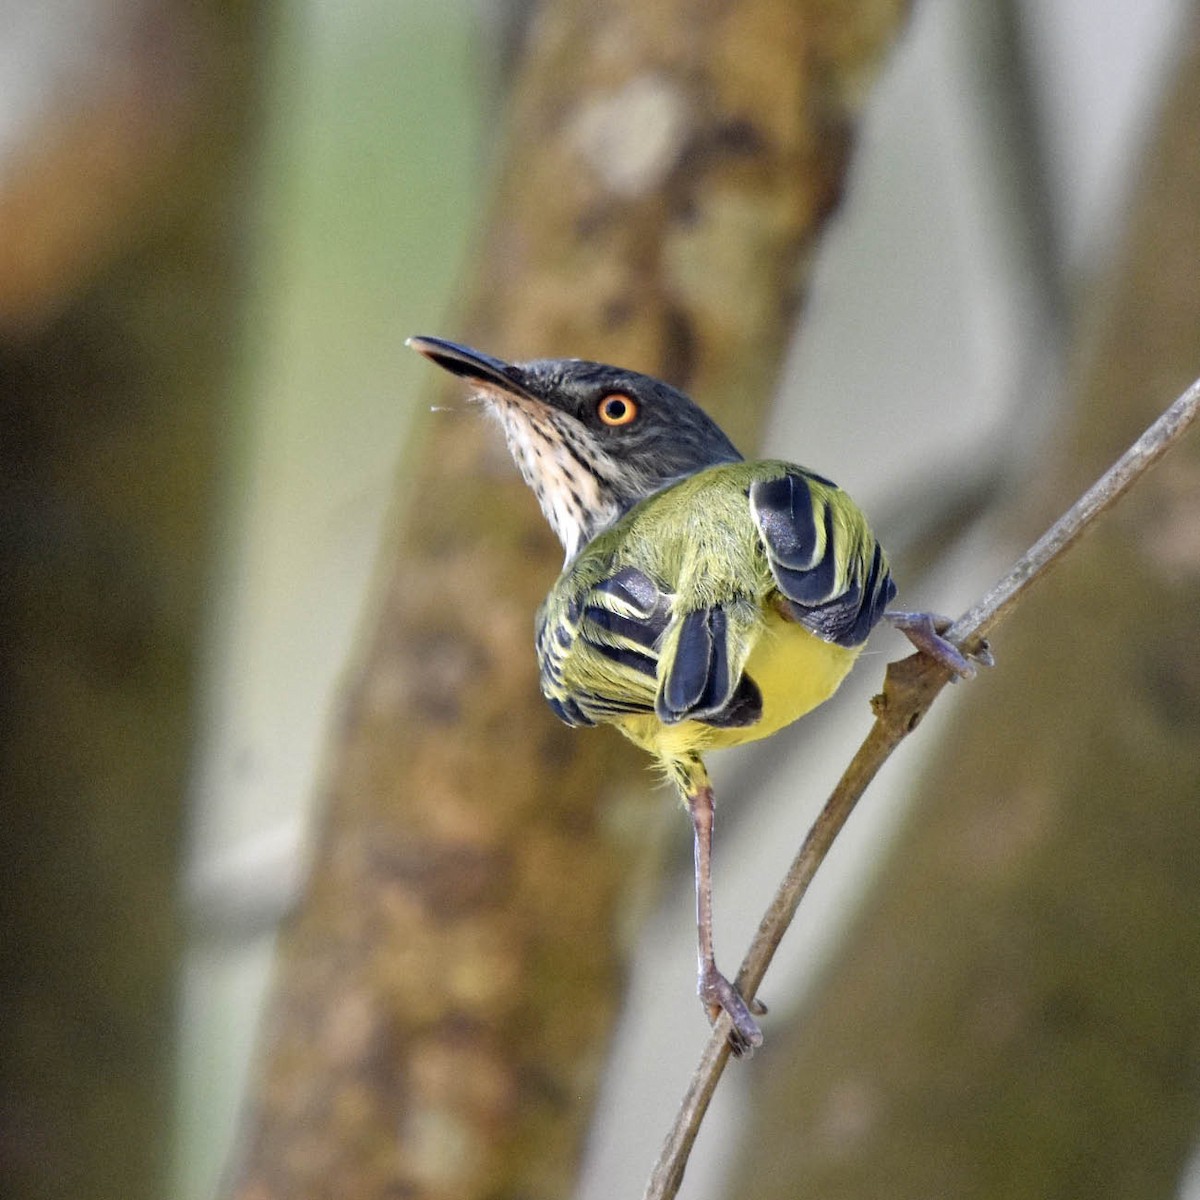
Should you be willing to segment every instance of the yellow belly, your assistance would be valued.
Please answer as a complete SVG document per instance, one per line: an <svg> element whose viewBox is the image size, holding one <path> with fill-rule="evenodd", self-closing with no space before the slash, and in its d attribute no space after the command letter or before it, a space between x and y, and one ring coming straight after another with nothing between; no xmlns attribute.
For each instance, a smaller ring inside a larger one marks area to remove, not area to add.
<svg viewBox="0 0 1200 1200"><path fill-rule="evenodd" d="M619 726L630 739L650 752L670 760L689 753L732 746L766 737L801 717L832 696L850 669L863 647L847 648L822 640L803 627L771 611L748 659L745 671L759 687L763 700L763 715L754 725L722 729L691 720L665 726L654 716L630 716L619 721Z"/></svg>

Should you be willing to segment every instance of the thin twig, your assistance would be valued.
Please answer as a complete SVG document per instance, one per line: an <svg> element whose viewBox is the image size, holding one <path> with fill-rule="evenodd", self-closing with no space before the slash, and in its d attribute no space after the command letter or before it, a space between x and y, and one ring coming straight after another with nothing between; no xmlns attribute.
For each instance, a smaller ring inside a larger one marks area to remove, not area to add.
<svg viewBox="0 0 1200 1200"><path fill-rule="evenodd" d="M759 926L736 979L739 989L746 998L753 997L812 879L866 787L901 741L914 729L951 676L946 669L921 653L888 665L883 694L875 702L876 720L806 837ZM1200 383L1198 379L1152 424L1118 461L1028 550L987 594L952 625L945 637L967 650L977 646L1012 610L1033 583L1053 567L1106 509L1118 500L1186 431L1200 413ZM690 1152L729 1055L727 1018L721 1017L714 1027L647 1185L643 1200L669 1200L677 1194Z"/></svg>

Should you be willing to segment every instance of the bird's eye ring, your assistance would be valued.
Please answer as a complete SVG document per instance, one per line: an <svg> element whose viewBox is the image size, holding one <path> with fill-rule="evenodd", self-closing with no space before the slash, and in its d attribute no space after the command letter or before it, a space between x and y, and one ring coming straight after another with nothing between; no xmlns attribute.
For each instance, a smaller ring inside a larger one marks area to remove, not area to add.
<svg viewBox="0 0 1200 1200"><path fill-rule="evenodd" d="M597 411L601 422L613 428L630 424L636 417L638 413L638 407L635 401L627 394L616 392L606 395L599 403Z"/></svg>

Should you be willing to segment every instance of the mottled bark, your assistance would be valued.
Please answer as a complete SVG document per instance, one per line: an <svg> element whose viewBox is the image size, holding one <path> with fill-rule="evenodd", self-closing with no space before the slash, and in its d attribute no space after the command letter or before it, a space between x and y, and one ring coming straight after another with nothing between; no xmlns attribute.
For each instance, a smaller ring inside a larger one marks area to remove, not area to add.
<svg viewBox="0 0 1200 1200"><path fill-rule="evenodd" d="M0 191L0 548L4 562L0 587L0 795L3 799L2 994L0 1005L0 1177L13 1200L54 1197L137 1200L163 1196L171 1128L178 924L175 907L197 659L221 454L242 296L238 208L248 195L242 157L249 131L260 5L192 4L185 13L160 5L150 18L139 5L113 12L127 24L134 63L106 63L119 88L31 131ZM130 133L129 124L158 131L151 146ZM62 121L91 135L62 140ZM125 90L128 80L151 78L155 88Z"/></svg>
<svg viewBox="0 0 1200 1200"><path fill-rule="evenodd" d="M846 1197L1172 1197L1200 1126L1200 758L1200 442L1193 433L1013 617L996 640L997 671L971 688L923 788L920 809L838 966L788 1038L771 1043L754 1088L757 1112L732 1188L739 1198ZM1128 249L1086 324L1074 405L1015 523L1035 534L1198 372L1200 315L1200 164L1193 141L1200 116L1200 42L1194 40L1136 198Z"/></svg>
<svg viewBox="0 0 1200 1200"><path fill-rule="evenodd" d="M640 860L638 822L614 818L613 798L651 786L644 765L612 731L569 731L557 725L539 698L531 644L532 613L560 566L561 554L488 424L432 419L422 431L402 492L406 510L381 566L377 595L329 750L320 833L307 897L281 944L277 983L232 1192L238 1198L560 1196L568 1191L620 992L620 907ZM571 0L545 6L534 18L512 98L505 153L461 331L467 340L508 358L573 354L637 366L692 389L745 445L752 446L802 287L807 254L842 185L855 115L905 6L751 0L734 5Z"/></svg>

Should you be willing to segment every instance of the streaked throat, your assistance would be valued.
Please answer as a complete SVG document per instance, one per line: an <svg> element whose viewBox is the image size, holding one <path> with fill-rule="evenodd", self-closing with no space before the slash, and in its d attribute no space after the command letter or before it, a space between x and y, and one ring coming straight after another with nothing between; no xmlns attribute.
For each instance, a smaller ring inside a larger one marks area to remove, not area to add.
<svg viewBox="0 0 1200 1200"><path fill-rule="evenodd" d="M561 425L554 420L554 411L485 391L483 397L502 425L510 452L524 480L534 493L549 524L564 547L565 563L569 563L594 536L618 518L621 508L610 492L603 487L592 460L594 456L583 446L576 446L571 429L562 427L571 419L563 416Z"/></svg>

